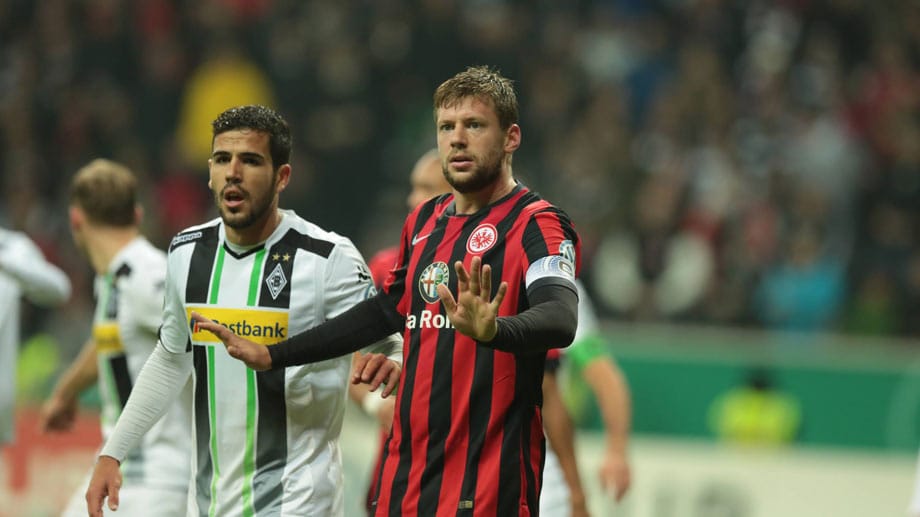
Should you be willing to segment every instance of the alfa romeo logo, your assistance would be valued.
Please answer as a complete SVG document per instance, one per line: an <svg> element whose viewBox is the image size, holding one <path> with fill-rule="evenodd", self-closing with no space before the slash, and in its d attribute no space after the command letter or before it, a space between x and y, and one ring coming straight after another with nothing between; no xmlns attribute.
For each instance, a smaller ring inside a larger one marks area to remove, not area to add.
<svg viewBox="0 0 920 517"><path fill-rule="evenodd" d="M436 262L431 264L424 269L419 277L418 284L420 294L425 301L429 303L434 303L439 300L436 288L439 284L447 284L449 279L449 270L448 265L444 262Z"/></svg>

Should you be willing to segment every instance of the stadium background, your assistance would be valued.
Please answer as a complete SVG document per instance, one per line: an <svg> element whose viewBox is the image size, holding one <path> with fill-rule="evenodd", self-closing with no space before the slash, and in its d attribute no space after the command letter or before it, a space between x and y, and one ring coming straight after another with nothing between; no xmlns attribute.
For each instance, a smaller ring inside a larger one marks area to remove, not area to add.
<svg viewBox="0 0 920 517"><path fill-rule="evenodd" d="M66 225L66 186L73 171L101 155L127 163L139 174L143 186L147 235L161 247L180 228L214 216L205 183L210 119L225 106L256 102L274 105L290 120L295 137L294 177L282 203L306 218L353 238L366 257L393 241L402 220L408 170L417 156L434 144L430 94L441 81L470 64L492 64L517 81L524 143L515 156L515 175L571 213L585 241L584 276L601 312L611 348L632 384L635 410L635 489L616 516L901 515L909 497L920 430L920 313L920 4L909 0L879 3L848 0L624 0L555 2L499 0L207 0L199 2L143 0L5 0L0 9L0 225L28 232L75 283L73 300L61 311L24 310L19 445L5 449L0 477L0 515L48 515L83 474L98 438L90 413L81 434L57 438L36 436L32 415L62 367L75 355L90 325L91 272L71 244ZM593 481L592 459L597 457L597 414L575 374L568 397L579 424L585 480ZM346 428L345 454L361 450L370 441ZM614 512L592 485L596 514ZM755 376L761 389L755 403L746 390ZM366 454L348 467L362 476ZM798 495L804 506L775 506ZM755 421L739 433L733 421ZM766 398L770 411L753 409Z"/></svg>

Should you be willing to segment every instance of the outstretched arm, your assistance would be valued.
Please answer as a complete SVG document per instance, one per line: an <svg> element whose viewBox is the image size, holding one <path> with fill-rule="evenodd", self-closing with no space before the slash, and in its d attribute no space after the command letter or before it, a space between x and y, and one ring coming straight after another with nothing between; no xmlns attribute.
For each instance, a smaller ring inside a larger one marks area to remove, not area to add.
<svg viewBox="0 0 920 517"><path fill-rule="evenodd" d="M405 320L396 310L395 305L385 293L380 293L357 304L340 315L277 344L267 347L242 338L223 326L192 312L192 318L200 329L210 331L223 342L231 356L242 361L255 370L277 369L289 366L312 363L350 354L401 329Z"/></svg>

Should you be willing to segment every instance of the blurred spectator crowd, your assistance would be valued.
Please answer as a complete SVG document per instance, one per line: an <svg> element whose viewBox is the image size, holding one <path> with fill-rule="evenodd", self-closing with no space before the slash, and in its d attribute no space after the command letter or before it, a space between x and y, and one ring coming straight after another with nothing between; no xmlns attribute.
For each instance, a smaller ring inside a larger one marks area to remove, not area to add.
<svg viewBox="0 0 920 517"><path fill-rule="evenodd" d="M28 232L75 280L74 321L83 316L91 295L90 272L76 256L66 226L67 184L72 173L92 158L105 156L131 165L144 184L147 235L162 247L176 231L214 216L205 180L211 120L224 106L258 102L275 106L290 120L295 138L294 179L282 202L308 219L353 238L367 256L395 239L403 214L406 179L412 162L434 143L430 95L440 82L470 64L492 64L517 82L524 142L513 163L516 176L570 213L585 239L583 269L590 290L607 315L629 321L682 322L787 330L902 336L920 335L920 3L912 0L865 2L854 0L612 0L551 2L544 0L84 0L0 1L0 225Z"/></svg>

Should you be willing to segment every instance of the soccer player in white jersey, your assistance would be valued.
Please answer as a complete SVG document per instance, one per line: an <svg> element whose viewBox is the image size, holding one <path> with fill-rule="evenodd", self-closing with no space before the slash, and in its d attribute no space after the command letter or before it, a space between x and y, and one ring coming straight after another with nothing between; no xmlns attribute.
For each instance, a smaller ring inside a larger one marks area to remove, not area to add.
<svg viewBox="0 0 920 517"><path fill-rule="evenodd" d="M121 478L118 467L190 375L194 379L193 472L188 514L228 517L249 516L343 516L343 477L338 439L344 414L351 359L349 355L313 364L259 373L230 357L219 339L189 323L193 311L267 346L340 314L375 292L364 260L349 239L327 231L278 206L279 196L291 179L291 139L287 123L273 110L259 106L244 106L227 110L214 121L209 184L221 217L182 232L173 239L168 255L165 303L159 343L144 368L110 438L100 454L86 497L90 516L101 516L104 497L111 508L119 505ZM393 390L399 377L402 341L396 333L372 345L372 367L356 374L376 386L386 381L385 393Z"/></svg>
<svg viewBox="0 0 920 517"><path fill-rule="evenodd" d="M96 274L94 285L96 303L92 332L79 355L59 379L42 412L42 426L47 431L67 431L72 427L80 393L97 382L102 406L101 417L103 437L109 436L143 365L155 347L161 318L166 270L166 255L141 235L139 228L142 212L137 202L136 178L126 166L98 158L80 169L71 181L69 216L71 232L77 246L86 256ZM191 396L190 383L185 383L181 396L122 464L124 502L118 515L147 516L153 507L161 517L184 516L186 511L191 449L188 437ZM88 476L63 511L66 517L86 516L84 496Z"/></svg>
<svg viewBox="0 0 920 517"><path fill-rule="evenodd" d="M15 377L20 335L20 300L23 296L33 303L44 306L60 305L69 299L71 288L70 282L65 273L56 266L48 262L38 247L23 233L0 228L0 447L14 440Z"/></svg>

